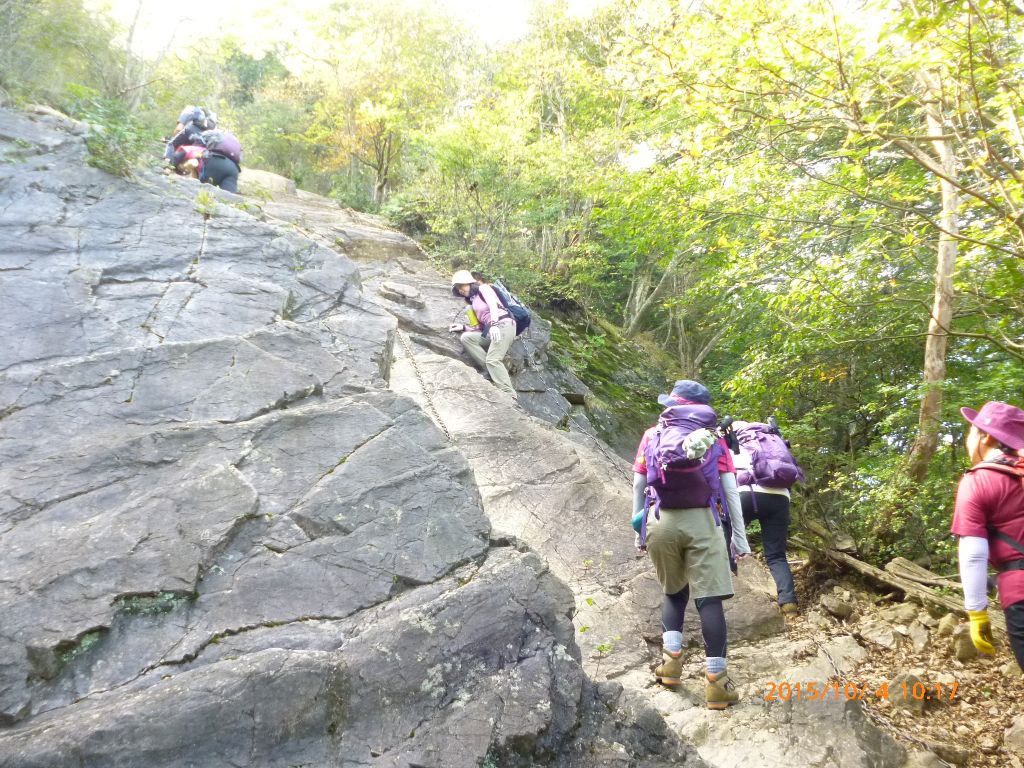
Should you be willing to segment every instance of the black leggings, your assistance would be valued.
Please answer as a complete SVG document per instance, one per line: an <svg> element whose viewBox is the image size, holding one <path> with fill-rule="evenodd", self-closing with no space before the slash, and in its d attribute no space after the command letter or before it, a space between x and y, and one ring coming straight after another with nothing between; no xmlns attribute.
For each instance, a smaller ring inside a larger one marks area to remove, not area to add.
<svg viewBox="0 0 1024 768"><path fill-rule="evenodd" d="M1007 632L1011 648L1020 667L1024 671L1024 601L1019 601L1003 609L1007 625Z"/></svg>
<svg viewBox="0 0 1024 768"><path fill-rule="evenodd" d="M694 602L699 614L706 657L725 657L727 650L727 639L723 600L721 596L698 598ZM664 595L662 614L664 631L682 631L687 603L689 599L689 584L680 591L671 595Z"/></svg>
<svg viewBox="0 0 1024 768"><path fill-rule="evenodd" d="M204 160L203 169L200 175L200 182L210 183L229 192L237 193L237 184L240 168L234 161L227 157L215 154L211 154Z"/></svg>

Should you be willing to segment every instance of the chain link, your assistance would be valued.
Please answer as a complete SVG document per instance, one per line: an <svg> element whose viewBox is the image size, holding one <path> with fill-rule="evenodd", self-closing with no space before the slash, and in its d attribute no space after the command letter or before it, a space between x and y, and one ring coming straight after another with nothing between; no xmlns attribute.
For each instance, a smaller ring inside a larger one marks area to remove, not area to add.
<svg viewBox="0 0 1024 768"><path fill-rule="evenodd" d="M411 364L420 387L424 395L429 413L441 429L447 439L452 442L451 434L441 418L434 404L431 396L426 386L422 372L418 365L413 354L408 340L405 334L399 329L395 331L402 343L407 358Z"/></svg>
<svg viewBox="0 0 1024 768"><path fill-rule="evenodd" d="M881 730L897 735L902 739L930 751L933 745L912 735L870 707L867 699L858 697L858 701L865 716ZM812 637L811 639L823 655L827 658L835 673L834 677L845 686L851 685L858 689L856 682L851 681L841 670L832 656L820 641Z"/></svg>

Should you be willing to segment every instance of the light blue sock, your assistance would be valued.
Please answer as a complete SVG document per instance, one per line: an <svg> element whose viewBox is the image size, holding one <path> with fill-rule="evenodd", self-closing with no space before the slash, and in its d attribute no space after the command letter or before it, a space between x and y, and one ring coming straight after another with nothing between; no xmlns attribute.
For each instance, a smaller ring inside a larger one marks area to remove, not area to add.
<svg viewBox="0 0 1024 768"><path fill-rule="evenodd" d="M682 649L683 634L679 631L668 631L663 633L663 648L673 654L680 652Z"/></svg>
<svg viewBox="0 0 1024 768"><path fill-rule="evenodd" d="M726 667L726 657L706 657L706 668L708 673L715 675L725 671Z"/></svg>

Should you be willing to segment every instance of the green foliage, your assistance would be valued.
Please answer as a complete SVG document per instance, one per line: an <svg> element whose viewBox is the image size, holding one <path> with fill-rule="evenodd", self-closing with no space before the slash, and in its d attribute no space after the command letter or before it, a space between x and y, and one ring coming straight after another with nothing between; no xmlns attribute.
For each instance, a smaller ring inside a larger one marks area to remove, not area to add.
<svg viewBox="0 0 1024 768"><path fill-rule="evenodd" d="M230 86L227 102L231 107L242 107L252 104L256 99L260 91L289 78L290 72L275 52L267 52L263 56L256 58L244 52L237 41L229 38L222 44L220 53Z"/></svg>
<svg viewBox="0 0 1024 768"><path fill-rule="evenodd" d="M552 317L552 354L595 390L598 429L624 454L657 412L654 397L677 377L699 377L711 387L719 412L750 419L777 415L809 477L795 498L798 514L851 530L866 557L952 552L946 534L954 484L963 466L960 405L1019 398L1024 363L1024 108L1019 83L1024 73L1024 19L1000 0L955 4L924 0L858 6L811 0L724 0L714 5L635 0L583 16L558 1L537 4L527 36L505 47L483 47L437 5L399 0L348 0L321 15L299 54L280 43L260 56L230 38L198 41L194 52L159 63L136 118L159 129L186 102L212 107L243 141L249 164L271 170L357 209L378 211L424 244L438 269L472 268L498 278ZM20 94L64 93L64 82L85 83L79 99L103 130L95 161L122 174L130 171L131 138L141 131L109 99L124 90L131 60L110 43L116 30L101 17L87 18L78 0L44 0L18 6L0 24L0 86ZM960 230L939 425L940 445L922 481L908 481L905 459L919 432L923 364L940 236L947 230L937 183L941 148L949 153ZM942 136L930 135L929 109L942 125Z"/></svg>
<svg viewBox="0 0 1024 768"><path fill-rule="evenodd" d="M104 629L96 629L85 633L72 643L63 643L57 646L57 656L61 664L67 664L90 650L102 640L106 632Z"/></svg>
<svg viewBox="0 0 1024 768"><path fill-rule="evenodd" d="M421 237L430 231L424 214L428 209L427 201L404 192L391 195L378 212L385 217L392 226L413 237Z"/></svg>
<svg viewBox="0 0 1024 768"><path fill-rule="evenodd" d="M151 595L136 595L120 597L115 601L115 606L122 614L152 616L170 612L185 604L194 600L196 596L174 592L164 591Z"/></svg>
<svg viewBox="0 0 1024 768"><path fill-rule="evenodd" d="M90 128L85 141L89 152L88 161L90 165L118 176L127 177L133 174L147 148L153 146L156 139L136 118L125 103L117 99L104 98L92 89L72 84L67 87L71 98L69 113L73 116L88 123Z"/></svg>
<svg viewBox="0 0 1024 768"><path fill-rule="evenodd" d="M615 642L621 638L617 636L614 640L609 640L596 646L595 645L595 650L604 655L610 654L614 650Z"/></svg>
<svg viewBox="0 0 1024 768"><path fill-rule="evenodd" d="M33 2L5 2L0 17L0 90L6 90L19 101L34 101L59 106L64 98L66 84L70 82L85 83L107 98L114 97L121 86L127 54L113 42L118 31L106 15L85 9L82 0L33 0Z"/></svg>
<svg viewBox="0 0 1024 768"><path fill-rule="evenodd" d="M195 210L205 218L209 218L215 214L217 205L217 199L212 192L206 188L202 188L197 193L195 199Z"/></svg>

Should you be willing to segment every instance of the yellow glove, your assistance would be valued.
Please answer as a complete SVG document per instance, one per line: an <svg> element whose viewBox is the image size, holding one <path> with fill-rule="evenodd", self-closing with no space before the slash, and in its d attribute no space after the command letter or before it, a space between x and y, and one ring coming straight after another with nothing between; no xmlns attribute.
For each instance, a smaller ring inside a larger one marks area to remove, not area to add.
<svg viewBox="0 0 1024 768"><path fill-rule="evenodd" d="M994 654L995 650L992 642L993 638L987 610L983 609L978 611L966 611L970 622L970 632L972 641L977 650L981 653L988 654Z"/></svg>

